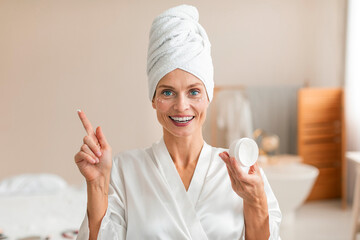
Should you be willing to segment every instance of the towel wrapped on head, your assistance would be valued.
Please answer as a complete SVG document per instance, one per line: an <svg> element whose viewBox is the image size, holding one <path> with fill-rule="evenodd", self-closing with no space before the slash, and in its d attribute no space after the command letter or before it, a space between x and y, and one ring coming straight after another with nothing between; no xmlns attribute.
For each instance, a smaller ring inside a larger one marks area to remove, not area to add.
<svg viewBox="0 0 360 240"><path fill-rule="evenodd" d="M214 84L213 77L213 66L211 56L211 45L204 29L199 23L199 13L195 7L187 5L181 5L167 10L154 19L150 32L147 63L147 70L150 102L152 101L158 82L168 73L178 68L188 72L199 78L203 82L210 102L212 100Z"/></svg>

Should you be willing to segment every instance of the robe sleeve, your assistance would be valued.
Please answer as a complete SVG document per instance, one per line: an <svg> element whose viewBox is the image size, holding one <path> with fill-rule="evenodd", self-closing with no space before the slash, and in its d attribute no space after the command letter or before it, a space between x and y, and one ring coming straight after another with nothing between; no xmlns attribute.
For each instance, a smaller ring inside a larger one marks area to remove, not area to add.
<svg viewBox="0 0 360 240"><path fill-rule="evenodd" d="M280 225L282 217L278 202L273 192L265 174L263 170L263 169L260 168L261 174L264 184L264 188L267 198L268 209L269 215L269 225L270 235L269 240L281 240L280 235ZM245 227L242 235L240 239L245 240Z"/></svg>
<svg viewBox="0 0 360 240"><path fill-rule="evenodd" d="M109 188L108 203L108 207L106 212L102 220L97 239L102 240L112 239L117 240L122 240L126 239L126 230L127 226L126 221L125 204L125 200L123 180L123 176L119 174L119 170L118 166L117 161L113 161L113 166L112 166L110 183ZM89 238L88 215L86 214L78 233L77 239L82 240L88 240Z"/></svg>
<svg viewBox="0 0 360 240"><path fill-rule="evenodd" d="M264 173L262 169L261 168L261 173L263 180L264 184L264 188L267 198L268 209L269 215L269 221L270 235L269 240L280 240L280 225L282 217L278 202Z"/></svg>

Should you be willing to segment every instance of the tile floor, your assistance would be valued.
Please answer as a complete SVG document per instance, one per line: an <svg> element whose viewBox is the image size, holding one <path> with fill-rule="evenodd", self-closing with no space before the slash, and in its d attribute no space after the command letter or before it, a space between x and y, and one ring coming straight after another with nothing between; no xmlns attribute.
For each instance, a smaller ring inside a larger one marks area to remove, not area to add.
<svg viewBox="0 0 360 240"><path fill-rule="evenodd" d="M344 210L342 209L340 200L328 200L324 201L317 201L306 203L297 210L294 224L292 226L282 227L280 231L282 240L351 240L351 234L352 212L351 206ZM360 234L358 234L357 239L360 240Z"/></svg>

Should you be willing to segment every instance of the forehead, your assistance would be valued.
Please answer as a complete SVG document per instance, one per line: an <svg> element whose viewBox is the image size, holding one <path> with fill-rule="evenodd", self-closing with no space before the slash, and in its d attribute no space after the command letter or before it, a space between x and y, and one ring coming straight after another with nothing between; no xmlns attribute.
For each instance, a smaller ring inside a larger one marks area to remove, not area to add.
<svg viewBox="0 0 360 240"><path fill-rule="evenodd" d="M164 76L159 82L157 86L157 88L169 87L176 88L186 88L195 86L200 87L204 87L204 85L202 81L192 74L180 69L175 69Z"/></svg>

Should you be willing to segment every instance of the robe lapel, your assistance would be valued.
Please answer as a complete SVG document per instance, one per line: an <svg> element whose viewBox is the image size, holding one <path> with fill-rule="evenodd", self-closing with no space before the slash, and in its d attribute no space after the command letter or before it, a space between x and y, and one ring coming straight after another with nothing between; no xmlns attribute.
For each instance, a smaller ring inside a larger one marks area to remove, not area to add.
<svg viewBox="0 0 360 240"><path fill-rule="evenodd" d="M152 148L154 153L155 158L159 166L161 173L165 178L173 195L180 213L182 214L185 223L187 227L192 239L206 240L208 239L199 219L198 218L195 209L195 204L199 196L204 179L208 168L204 170L200 169L203 166L199 166L199 161L194 173L193 180L195 179L195 183L191 182L189 188L190 194L187 193L170 155L162 138L158 143L153 144ZM203 160L200 162L206 162L205 156L206 155L202 156L207 144L204 143L204 146L201 153L198 161ZM201 184L201 186L194 186L198 184ZM196 176L197 173L200 176Z"/></svg>
<svg viewBox="0 0 360 240"><path fill-rule="evenodd" d="M188 189L188 196L192 202L194 207L196 207L196 204L198 200L202 189L204 185L205 179L209 169L211 158L212 160L211 153L211 148L205 141L197 163L193 176Z"/></svg>

